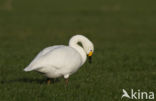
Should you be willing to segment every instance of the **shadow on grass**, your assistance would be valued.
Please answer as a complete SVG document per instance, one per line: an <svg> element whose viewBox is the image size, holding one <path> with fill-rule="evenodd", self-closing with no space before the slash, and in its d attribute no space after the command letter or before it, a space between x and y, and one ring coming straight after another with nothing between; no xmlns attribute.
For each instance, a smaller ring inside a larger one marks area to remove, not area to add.
<svg viewBox="0 0 156 101"><path fill-rule="evenodd" d="M41 79L35 78L37 79L29 78L18 78L20 79L8 80L5 81L5 80L0 81L1 84L6 84L19 82L28 83L32 83L43 84L47 84L47 79ZM61 81L58 79L50 79L52 84L59 82Z"/></svg>

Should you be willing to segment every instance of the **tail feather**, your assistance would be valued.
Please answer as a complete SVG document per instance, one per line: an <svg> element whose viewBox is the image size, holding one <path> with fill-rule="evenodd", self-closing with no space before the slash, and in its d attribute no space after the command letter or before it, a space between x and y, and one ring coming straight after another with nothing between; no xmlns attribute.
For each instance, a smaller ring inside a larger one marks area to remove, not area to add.
<svg viewBox="0 0 156 101"><path fill-rule="evenodd" d="M32 68L28 67L27 66L24 70L25 72L32 71Z"/></svg>
<svg viewBox="0 0 156 101"><path fill-rule="evenodd" d="M37 67L29 66L25 68L24 71L26 72L39 69L40 68L42 67Z"/></svg>

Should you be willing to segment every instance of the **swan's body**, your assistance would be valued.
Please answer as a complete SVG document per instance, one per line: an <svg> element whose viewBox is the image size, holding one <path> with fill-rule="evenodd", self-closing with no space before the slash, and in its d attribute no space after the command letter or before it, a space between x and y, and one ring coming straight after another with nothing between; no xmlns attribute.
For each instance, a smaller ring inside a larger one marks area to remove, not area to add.
<svg viewBox="0 0 156 101"><path fill-rule="evenodd" d="M87 55L85 54L90 54L91 56L94 49L92 48L94 48L92 43L85 37L81 35L77 35L75 36L74 36L70 39L69 46L59 45L49 47L42 50L34 59L24 70L25 71L30 71L34 70L45 74L48 78L55 78L59 77L64 76L65 80L66 79L72 74L75 72L85 63ZM77 44L79 43L77 42L81 42L84 48L83 48Z"/></svg>

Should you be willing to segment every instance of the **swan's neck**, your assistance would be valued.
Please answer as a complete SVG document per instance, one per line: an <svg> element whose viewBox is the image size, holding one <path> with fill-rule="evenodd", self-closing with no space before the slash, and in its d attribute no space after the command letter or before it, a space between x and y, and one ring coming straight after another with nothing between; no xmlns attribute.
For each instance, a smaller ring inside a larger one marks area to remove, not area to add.
<svg viewBox="0 0 156 101"><path fill-rule="evenodd" d="M84 64L86 60L87 57L85 52L84 49L84 48L83 48L78 44L79 42L82 43L83 47L84 47L84 41L80 38L72 38L69 42L69 46L73 48L78 51L79 55L80 54L82 58L82 64Z"/></svg>

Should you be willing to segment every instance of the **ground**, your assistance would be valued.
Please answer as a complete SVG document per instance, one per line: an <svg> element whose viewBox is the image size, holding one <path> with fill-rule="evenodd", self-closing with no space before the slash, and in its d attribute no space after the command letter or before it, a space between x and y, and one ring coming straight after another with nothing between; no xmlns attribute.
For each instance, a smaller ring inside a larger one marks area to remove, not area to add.
<svg viewBox="0 0 156 101"><path fill-rule="evenodd" d="M156 29L155 31L156 23L156 9L154 0L117 0L76 0L78 1L70 0L5 0L1 0L0 3L0 100L3 101L121 101L122 89L129 91L132 89L150 92L151 91L156 92ZM69 84L67 88L63 78L58 78L60 80L48 86L44 81L46 78L40 74L35 72L24 72L23 70L30 62L39 51L48 46L63 44L68 46L68 42L71 36L77 34L82 34L88 37L95 44L95 50L92 64L86 63L81 67L79 71L69 77ZM128 99L124 98L123 101L129 101Z"/></svg>

